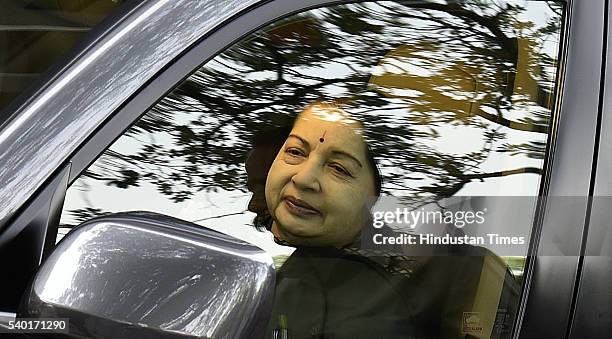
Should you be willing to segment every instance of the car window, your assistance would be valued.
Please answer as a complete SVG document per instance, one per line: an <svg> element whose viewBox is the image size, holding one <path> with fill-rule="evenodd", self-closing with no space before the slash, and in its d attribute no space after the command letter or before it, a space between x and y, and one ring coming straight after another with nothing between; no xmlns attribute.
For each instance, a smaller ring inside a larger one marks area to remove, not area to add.
<svg viewBox="0 0 612 339"><path fill-rule="evenodd" d="M556 90L564 6L561 2L549 1L382 1L336 5L306 11L269 24L212 58L148 111L105 151L67 190L58 240L72 227L92 217L120 211L147 210L178 217L253 243L271 253L278 269L277 296L268 332L367 337L396 337L401 334L448 337L509 338L515 318L530 234L543 181L552 124L557 110Z"/></svg>
<svg viewBox="0 0 612 339"><path fill-rule="evenodd" d="M2 9L0 16L0 111L15 97L24 90L58 60L90 31L92 27L99 23L112 12L118 8L123 0L57 0L53 1L35 0L10 0L2 2ZM0 125L9 116L0 114Z"/></svg>

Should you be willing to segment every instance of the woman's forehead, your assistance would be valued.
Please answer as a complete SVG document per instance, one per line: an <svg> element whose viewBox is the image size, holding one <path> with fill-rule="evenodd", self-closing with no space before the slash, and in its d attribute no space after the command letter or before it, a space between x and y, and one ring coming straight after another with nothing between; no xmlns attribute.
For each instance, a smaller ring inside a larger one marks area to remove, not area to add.
<svg viewBox="0 0 612 339"><path fill-rule="evenodd" d="M303 111L301 115L306 115L325 121L341 123L348 124L355 123L359 123L350 114L341 108L336 105L330 104L321 103L317 103L309 106L308 108Z"/></svg>
<svg viewBox="0 0 612 339"><path fill-rule="evenodd" d="M345 119L338 116L330 116L334 119L329 119L329 115L322 115L322 110L316 111L307 109L300 114L297 119L291 132L292 135L308 143L310 147L317 148L320 144L326 150L345 152L355 157L359 158L361 162L365 161L365 156L366 144L361 134L362 126L359 121L352 119L347 114ZM339 112L333 112L330 114L346 114Z"/></svg>
<svg viewBox="0 0 612 339"><path fill-rule="evenodd" d="M308 107L298 115L296 122L294 126L301 125L306 128L311 129L322 129L320 128L331 129L352 133L360 136L362 133L362 124L348 113L342 109L334 105L324 104L316 104Z"/></svg>

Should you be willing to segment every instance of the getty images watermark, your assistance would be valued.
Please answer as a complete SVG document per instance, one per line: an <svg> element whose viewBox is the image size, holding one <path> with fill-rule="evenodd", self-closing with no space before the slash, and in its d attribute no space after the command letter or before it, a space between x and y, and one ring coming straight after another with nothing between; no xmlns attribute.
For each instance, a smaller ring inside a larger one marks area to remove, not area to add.
<svg viewBox="0 0 612 339"><path fill-rule="evenodd" d="M529 242L529 229L531 225L532 215L528 212L535 209L534 199L525 200L509 198L485 199L481 197L454 197L425 206L414 209L409 208L400 199L391 197L383 197L375 206L372 211L372 221L370 230L364 230L362 240L362 246L379 249L383 248L390 252L404 245L415 245L422 247L432 245L472 245L486 247L498 253L504 253L508 255L523 255ZM521 211L522 217L516 215L517 209Z"/></svg>
<svg viewBox="0 0 612 339"><path fill-rule="evenodd" d="M452 225L460 229L468 225L483 225L486 221L485 217L487 209L485 208L479 211L428 211L424 208L414 211L407 208L396 208L396 211L377 211L373 213L373 227L378 229L382 228L385 224L400 224L415 230L417 225L438 225L442 224L447 225ZM482 245L488 244L503 245L522 245L526 244L526 240L524 236L503 236L497 233L488 233L483 236L455 235L448 234L440 235L436 235L429 233L414 234L402 233L391 236L386 236L381 233L376 233L373 237L374 244L415 244L438 245L459 244Z"/></svg>

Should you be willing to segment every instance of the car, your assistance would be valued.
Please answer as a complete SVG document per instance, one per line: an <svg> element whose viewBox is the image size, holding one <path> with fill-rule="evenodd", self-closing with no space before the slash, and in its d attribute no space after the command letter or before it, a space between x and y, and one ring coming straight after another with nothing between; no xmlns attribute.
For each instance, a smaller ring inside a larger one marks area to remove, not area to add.
<svg viewBox="0 0 612 339"><path fill-rule="evenodd" d="M69 337L242 337L334 335L334 327L369 335L400 315L382 307L368 310L371 292L384 285L353 284L336 323L311 326L312 333L300 333L298 315L314 297L302 299L289 311L278 311L279 303L285 271L301 250L265 230L271 227L265 195L268 171L299 112L324 102L357 116L381 177L381 192L370 208L374 224L406 235L383 233L376 227L363 230L362 248L342 247L341 259L361 257L356 271L343 271L344 264L330 270L331 276L363 273L373 257L388 262L424 253L362 254L394 251L410 239L462 239L479 250L425 256L462 272L437 271L442 278L403 291L412 302L441 283L428 305L443 308L450 319L427 320L413 328L433 328L436 337L515 338L604 338L612 329L612 233L609 226L612 189L612 151L608 47L610 11L607 1L469 0L465 1L209 0L141 0L122 3L111 1L56 2L14 1L5 22L5 45L14 46L2 61L8 71L0 74L0 254L3 272L0 312L3 333L45 334ZM388 277L411 277L423 267L403 260ZM246 161L256 161L260 176L245 171ZM272 153L254 153L258 144L273 149ZM473 282L455 290L454 278ZM348 181L341 170L332 180Z"/></svg>

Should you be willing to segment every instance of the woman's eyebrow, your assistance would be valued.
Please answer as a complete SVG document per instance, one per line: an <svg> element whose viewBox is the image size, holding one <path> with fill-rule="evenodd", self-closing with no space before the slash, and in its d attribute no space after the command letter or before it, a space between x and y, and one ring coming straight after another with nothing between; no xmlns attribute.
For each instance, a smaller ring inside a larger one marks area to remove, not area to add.
<svg viewBox="0 0 612 339"><path fill-rule="evenodd" d="M295 134L291 134L287 137L293 137L298 139L308 148L310 148L310 144L303 138Z"/></svg>
<svg viewBox="0 0 612 339"><path fill-rule="evenodd" d="M338 156L348 158L348 159L353 161L354 162L361 168L363 168L363 166L361 162L354 156L349 153L346 152L341 150L334 150L331 152L332 156Z"/></svg>

